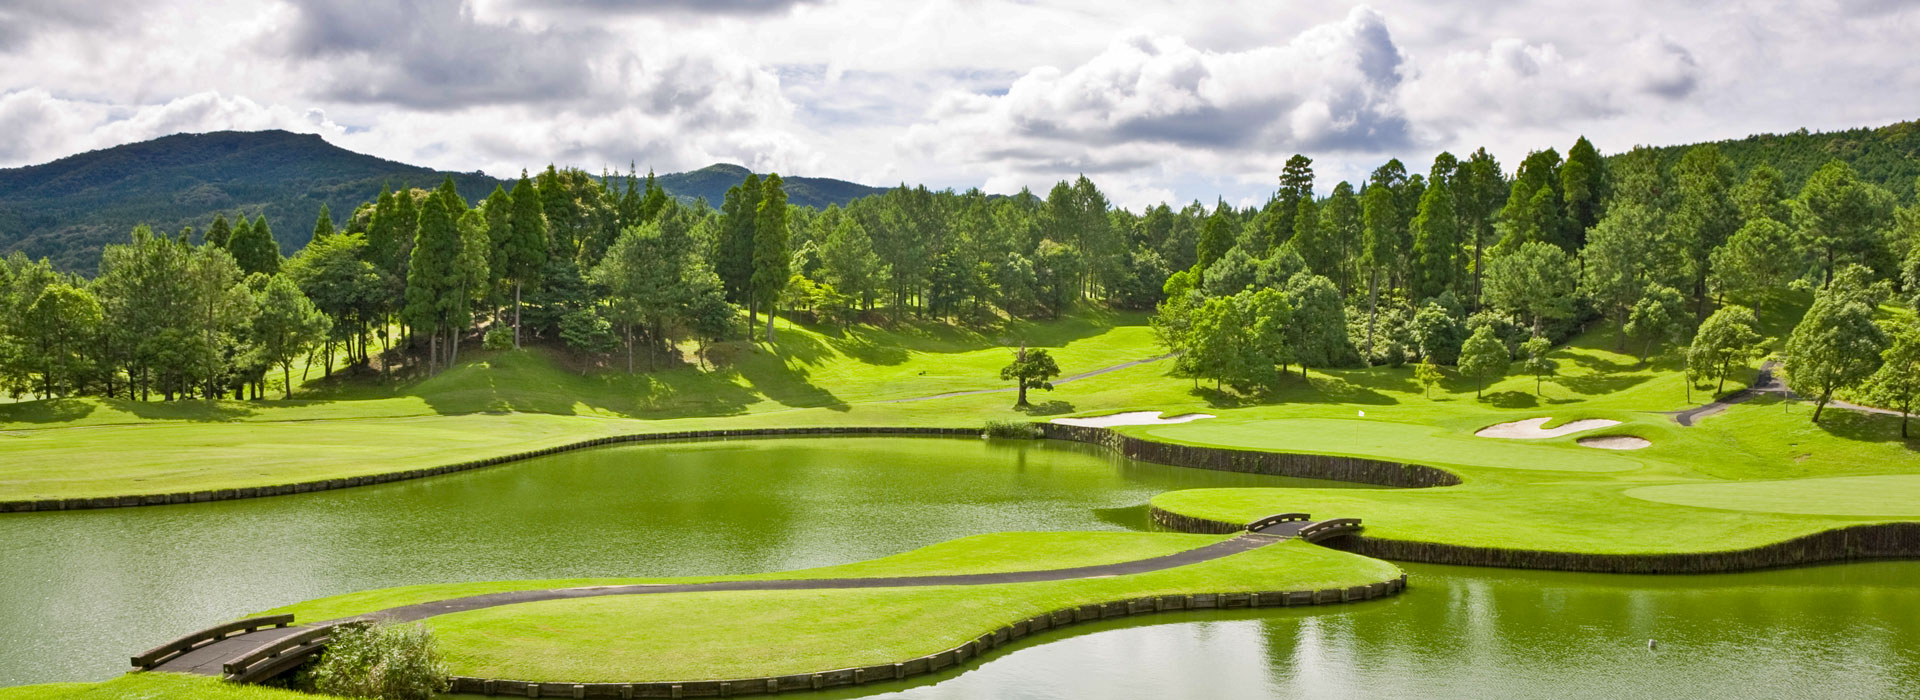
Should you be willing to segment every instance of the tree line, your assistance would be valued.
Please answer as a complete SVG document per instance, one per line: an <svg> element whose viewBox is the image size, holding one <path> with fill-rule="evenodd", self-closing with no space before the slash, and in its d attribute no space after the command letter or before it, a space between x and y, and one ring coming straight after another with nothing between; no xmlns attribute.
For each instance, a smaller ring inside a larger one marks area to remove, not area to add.
<svg viewBox="0 0 1920 700"><path fill-rule="evenodd" d="M1009 196L901 187L823 210L788 205L780 176L749 175L715 207L670 198L652 179L550 167L470 204L453 188L387 190L337 223L323 208L308 246L282 260L265 220L216 218L204 231L165 236L143 228L105 251L98 274L85 279L15 255L0 270L8 316L0 328L0 379L15 396L258 397L274 368L288 386L296 363L331 375L336 363L382 370L409 361L430 372L457 364L462 346L517 347L531 340L651 367L678 360L677 343L741 338L776 343L774 316L844 325L934 319L973 323L1058 316L1083 303L1154 311L1154 326L1182 374L1247 393L1271 388L1294 368L1420 363L1429 378L1448 365L1484 383L1520 360L1537 378L1553 371L1545 350L1590 323L1610 323L1624 348L1643 355L1699 337L1729 307L1778 312L1796 284L1828 295L1838 280L1887 295L1920 289L1919 214L1837 160L1821 167L1796 193L1766 164L1740 174L1712 144L1688 149L1675 163L1646 147L1606 159L1583 137L1566 152L1531 152L1510 174L1483 148L1461 158L1442 152L1422 174L1390 159L1358 184L1339 182L1321 195L1308 157L1289 158L1269 201L1254 207L1161 204L1135 212L1117 207L1085 176ZM1721 365L1702 358L1695 374L1711 380Z"/></svg>

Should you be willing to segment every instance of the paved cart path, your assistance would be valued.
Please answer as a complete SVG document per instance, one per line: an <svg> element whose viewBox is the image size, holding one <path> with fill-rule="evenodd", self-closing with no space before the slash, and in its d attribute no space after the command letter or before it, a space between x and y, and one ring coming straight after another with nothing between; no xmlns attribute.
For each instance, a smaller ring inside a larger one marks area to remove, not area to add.
<svg viewBox="0 0 1920 700"><path fill-rule="evenodd" d="M1668 414L1682 426L1691 427L1700 419L1722 412L1732 405L1748 401L1762 394L1774 394L1789 398L1804 400L1785 386L1776 373L1780 366L1778 361L1768 361L1763 365L1751 386L1704 405ZM1828 402L1827 407L1880 415L1901 416L1901 412L1885 409L1860 405L1834 400Z"/></svg>

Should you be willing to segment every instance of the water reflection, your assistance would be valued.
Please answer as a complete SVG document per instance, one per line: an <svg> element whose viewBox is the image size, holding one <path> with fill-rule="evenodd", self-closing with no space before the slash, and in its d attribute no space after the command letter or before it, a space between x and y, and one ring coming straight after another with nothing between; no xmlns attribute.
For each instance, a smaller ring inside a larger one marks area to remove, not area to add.
<svg viewBox="0 0 1920 700"><path fill-rule="evenodd" d="M1332 608L1188 614L1114 621L1084 627L1040 645L1001 652L977 668L916 684L843 693L833 697L916 698L1265 698L1327 700L1378 698L1650 698L1915 698L1920 690L1920 587L1913 586L1920 562L1881 562L1719 576L1659 577L1564 574L1409 565L1414 587L1395 599ZM1658 651L1648 650L1647 639L1658 639Z"/></svg>
<svg viewBox="0 0 1920 700"><path fill-rule="evenodd" d="M744 573L854 562L971 534L1020 530L1117 530L1144 526L1144 503L1155 493L1178 488L1299 484L1304 482L1140 463L1088 446L951 439L861 438L825 440L744 440L601 449L433 479L268 499L134 509L0 515L0 685L103 678L121 670L127 654L192 629L262 609L327 595L406 584L527 578Z"/></svg>

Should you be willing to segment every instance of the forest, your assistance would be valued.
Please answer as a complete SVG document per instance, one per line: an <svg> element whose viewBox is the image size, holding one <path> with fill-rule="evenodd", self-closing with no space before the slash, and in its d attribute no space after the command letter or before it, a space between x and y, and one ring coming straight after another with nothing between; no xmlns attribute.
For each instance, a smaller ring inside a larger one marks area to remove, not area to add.
<svg viewBox="0 0 1920 700"><path fill-rule="evenodd" d="M1605 158L1583 137L1566 151L1533 151L1509 172L1483 148L1463 157L1441 152L1422 173L1390 159L1364 181L1317 189L1311 158L1292 156L1266 204L1247 208L1197 202L1131 211L1113 206L1088 177L1008 196L902 186L825 209L791 205L781 176L746 175L716 207L669 197L651 174L615 176L551 167L469 203L454 184L386 191L337 220L323 208L307 246L284 258L265 217L214 220L173 234L136 226L124 243L105 246L96 275L68 274L17 253L0 265L0 382L13 397L94 395L139 400L262 398L274 381L291 398L294 372L436 372L459 361L462 347L560 346L628 372L686 363L713 341L778 342L773 318L834 325L940 322L985 326L1010 318L1053 318L1084 305L1147 311L1179 374L1242 394L1261 394L1298 369L1417 364L1422 382L1439 378L1442 366L1482 382L1519 368L1538 377L1553 372L1548 349L1585 328L1604 327L1640 356L1672 351L1699 382L1722 382L1761 353L1760 316L1799 311L1791 299L1814 298L1787 344L1786 369L1797 390L1822 402L1859 389L1903 407L1920 389L1920 347L1911 313L1880 313L1920 291L1920 205L1865 178L1839 158L1792 178L1764 160L1742 171L1715 143L1671 151L1643 147Z"/></svg>

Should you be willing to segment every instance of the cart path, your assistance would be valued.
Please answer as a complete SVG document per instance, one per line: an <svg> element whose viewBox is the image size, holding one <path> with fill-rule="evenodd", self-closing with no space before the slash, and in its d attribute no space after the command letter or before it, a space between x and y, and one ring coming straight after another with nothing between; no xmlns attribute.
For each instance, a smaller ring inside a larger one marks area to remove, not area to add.
<svg viewBox="0 0 1920 700"><path fill-rule="evenodd" d="M1752 385L1709 403L1689 409L1668 413L1682 426L1691 427L1700 419L1717 414L1736 404L1745 402L1763 394L1773 394L1789 398L1803 399L1786 387L1777 374L1781 363L1771 360L1763 364ZM1828 401L1827 407L1848 410L1865 413L1898 417L1903 415L1897 411L1854 404L1837 400Z"/></svg>

